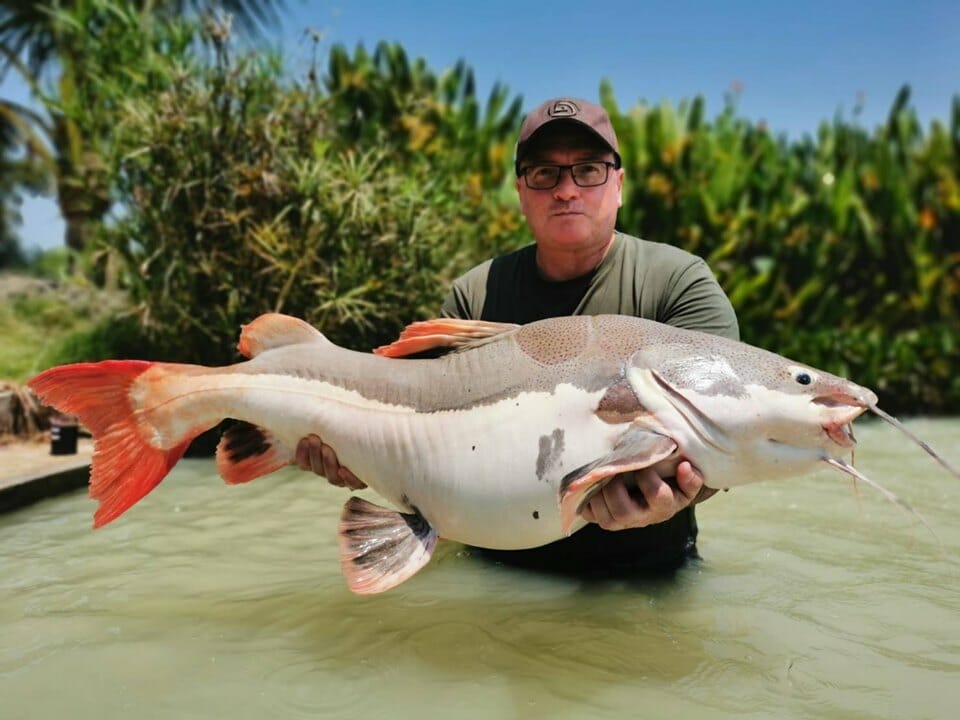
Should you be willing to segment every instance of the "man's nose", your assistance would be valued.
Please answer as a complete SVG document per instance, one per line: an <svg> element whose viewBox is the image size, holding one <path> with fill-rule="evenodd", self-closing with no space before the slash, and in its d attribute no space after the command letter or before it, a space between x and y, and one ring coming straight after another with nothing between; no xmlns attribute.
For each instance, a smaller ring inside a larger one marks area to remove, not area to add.
<svg viewBox="0 0 960 720"><path fill-rule="evenodd" d="M554 195L557 200L568 200L576 197L579 193L580 189L573 180L571 168L562 168L560 171L560 176L557 184L554 189Z"/></svg>

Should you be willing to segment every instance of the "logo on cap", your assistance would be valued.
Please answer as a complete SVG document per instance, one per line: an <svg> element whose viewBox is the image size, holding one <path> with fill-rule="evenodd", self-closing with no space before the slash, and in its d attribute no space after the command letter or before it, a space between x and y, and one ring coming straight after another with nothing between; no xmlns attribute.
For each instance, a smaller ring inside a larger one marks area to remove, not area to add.
<svg viewBox="0 0 960 720"><path fill-rule="evenodd" d="M548 115L555 118L560 117L568 117L577 115L580 111L580 108L573 102L566 100L554 102L552 107L548 111Z"/></svg>

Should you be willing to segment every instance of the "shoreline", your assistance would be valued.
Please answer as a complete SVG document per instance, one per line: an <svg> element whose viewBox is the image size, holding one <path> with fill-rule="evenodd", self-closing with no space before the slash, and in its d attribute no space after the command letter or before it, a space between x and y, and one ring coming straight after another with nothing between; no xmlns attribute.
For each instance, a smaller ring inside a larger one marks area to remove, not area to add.
<svg viewBox="0 0 960 720"><path fill-rule="evenodd" d="M23 508L40 500L83 488L87 485L93 452L93 440L82 436L78 441L77 453L68 455L51 455L49 441L29 440L17 441L0 446L0 513L10 512Z"/></svg>

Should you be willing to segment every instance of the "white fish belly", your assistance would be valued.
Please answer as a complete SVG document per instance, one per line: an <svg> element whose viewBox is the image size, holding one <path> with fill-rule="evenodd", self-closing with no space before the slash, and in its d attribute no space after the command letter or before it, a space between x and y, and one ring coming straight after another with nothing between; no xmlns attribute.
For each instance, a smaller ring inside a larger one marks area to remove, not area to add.
<svg viewBox="0 0 960 720"><path fill-rule="evenodd" d="M558 506L560 480L568 473L610 452L625 427L601 422L593 412L604 392L588 393L569 385L559 385L553 392L529 393L466 409L419 413L407 408L382 404L318 380L289 379L280 393L277 386L247 392L241 406L230 409L231 416L265 426L292 448L301 437L314 431L335 449L341 462L399 510L418 510L442 537L482 547L509 549L535 547L562 537Z"/></svg>
<svg viewBox="0 0 960 720"><path fill-rule="evenodd" d="M418 509L442 537L482 547L512 549L539 546L562 537L558 508L560 482L566 474L610 452L623 430L598 420L593 412L603 393L591 394L563 384L550 393L529 393L470 409L413 415L405 418L402 441L393 444L385 454L370 453L376 467L368 483L388 499Z"/></svg>
<svg viewBox="0 0 960 720"><path fill-rule="evenodd" d="M190 409L165 406L162 417L174 425L195 425L200 417L231 417L265 427L290 449L304 436L315 432L334 448L343 464L400 511L418 510L442 537L482 547L509 549L535 547L562 537L558 506L560 480L568 473L609 453L626 427L599 421L594 412L604 391L588 393L571 385L560 385L550 392L524 393L472 408L419 413L408 407L381 403L324 381L281 375L208 376L181 380L179 388ZM163 434L172 437L183 429L170 425Z"/></svg>

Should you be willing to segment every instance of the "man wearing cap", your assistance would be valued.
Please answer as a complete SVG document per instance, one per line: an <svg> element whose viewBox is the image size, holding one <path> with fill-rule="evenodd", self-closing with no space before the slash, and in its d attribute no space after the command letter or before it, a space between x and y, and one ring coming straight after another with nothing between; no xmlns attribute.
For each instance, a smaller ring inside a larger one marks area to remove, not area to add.
<svg viewBox="0 0 960 720"><path fill-rule="evenodd" d="M574 98L557 98L544 103L528 114L520 130L515 156L516 186L522 210L535 241L532 245L480 264L456 280L442 308L443 316L523 324L551 317L570 315L625 314L738 339L738 325L731 305L703 260L675 247L632 237L614 229L624 177L617 138L607 113L597 104ZM582 513L591 523L572 536L543 547L519 551L482 551L503 562L566 572L675 568L695 552L697 529L692 505L711 494L688 461L678 466L676 478L660 478L651 470L626 473L607 484L589 503ZM322 474L335 484L359 489L364 484L337 463L334 451L314 436L301 442L296 453L299 466Z"/></svg>

